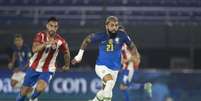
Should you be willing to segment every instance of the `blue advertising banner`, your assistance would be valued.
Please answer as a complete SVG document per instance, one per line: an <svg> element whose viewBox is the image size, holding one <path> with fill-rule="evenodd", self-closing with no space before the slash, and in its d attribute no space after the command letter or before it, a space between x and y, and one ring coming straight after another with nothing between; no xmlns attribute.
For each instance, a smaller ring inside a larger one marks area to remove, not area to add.
<svg viewBox="0 0 201 101"><path fill-rule="evenodd" d="M174 101L200 101L201 97L201 81L200 79L201 73L187 72L181 72L159 71L144 71L143 70L135 72L132 82L129 87L129 94L131 101L164 101L168 98L174 99ZM57 72L54 76L49 86L43 94L39 98L39 100L46 101L87 101L95 96L96 92L100 89L102 85L100 80L96 75L94 71L87 71L83 72L77 71L71 71L69 72ZM14 101L16 96L20 89L13 89L10 85L10 81L11 73L7 70L0 70L0 101ZM118 79L117 83L113 91L113 101L123 101L123 93L119 89L119 83L122 81ZM144 92L144 85L147 81L152 83L152 98L149 100Z"/></svg>

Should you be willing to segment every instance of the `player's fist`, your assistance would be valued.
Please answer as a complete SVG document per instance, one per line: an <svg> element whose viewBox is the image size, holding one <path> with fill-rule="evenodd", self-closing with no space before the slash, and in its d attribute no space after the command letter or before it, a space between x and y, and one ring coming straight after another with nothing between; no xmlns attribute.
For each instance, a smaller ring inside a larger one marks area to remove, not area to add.
<svg viewBox="0 0 201 101"><path fill-rule="evenodd" d="M75 58L71 61L71 65L72 63L73 65L81 62L75 59L77 58Z"/></svg>
<svg viewBox="0 0 201 101"><path fill-rule="evenodd" d="M84 50L82 49L80 49L78 53L71 62L72 65L73 63L73 65L81 62L83 56Z"/></svg>
<svg viewBox="0 0 201 101"><path fill-rule="evenodd" d="M65 64L62 68L62 71L66 71L70 69L70 67L66 65Z"/></svg>

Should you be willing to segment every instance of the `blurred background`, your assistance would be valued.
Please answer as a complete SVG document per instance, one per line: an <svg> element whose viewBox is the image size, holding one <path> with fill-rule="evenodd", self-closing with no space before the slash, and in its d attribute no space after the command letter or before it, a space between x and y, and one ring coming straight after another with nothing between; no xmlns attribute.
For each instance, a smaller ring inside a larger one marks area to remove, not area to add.
<svg viewBox="0 0 201 101"><path fill-rule="evenodd" d="M0 100L2 101L15 100L16 92L18 92L9 87L9 78L12 74L8 68L8 64L10 57L10 47L12 47L15 34L19 34L23 35L24 43L31 47L33 38L37 32L43 30L48 18L54 16L58 18L60 22L60 29L59 31L68 43L73 58L77 53L84 37L90 33L104 31L104 22L106 17L112 15L116 16L120 19L120 23L125 27L130 36L134 41L142 56L142 62L140 66L140 70L135 73L133 81L134 83L145 82L149 81L153 83L153 89L155 83L159 83L166 89L163 100L150 99L153 101L200 101L201 97L201 81L199 77L201 76L201 17L201 0L0 0L0 71ZM48 100L65 101L86 101L94 96L100 85L100 83L94 71L94 66L98 51L97 45L90 45L87 50L80 65L71 66L72 68L68 73L57 73L49 88L43 96L41 96L42 101ZM149 101L145 98L141 89L136 90L135 86L130 88L130 96L132 96L132 101ZM118 83L115 88L114 101L123 101L122 95L118 88ZM62 64L62 58L58 57L58 65ZM162 92L159 87L156 92ZM165 100L168 96L172 100Z"/></svg>

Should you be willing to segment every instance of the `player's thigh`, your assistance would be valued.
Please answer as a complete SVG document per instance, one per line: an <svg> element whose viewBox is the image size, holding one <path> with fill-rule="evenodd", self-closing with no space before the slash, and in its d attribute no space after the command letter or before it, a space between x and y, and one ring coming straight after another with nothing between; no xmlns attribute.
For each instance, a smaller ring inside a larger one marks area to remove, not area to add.
<svg viewBox="0 0 201 101"><path fill-rule="evenodd" d="M104 76L108 74L110 74L108 70L107 71L106 66L102 65L96 65L95 67L95 71L97 75L101 78L102 81L104 77Z"/></svg>
<svg viewBox="0 0 201 101"><path fill-rule="evenodd" d="M105 82L109 80L115 80L116 81L117 76L118 72L116 71L114 71L110 69L103 65L96 65L95 70L97 75Z"/></svg>
<svg viewBox="0 0 201 101"><path fill-rule="evenodd" d="M30 87L34 86L38 79L40 75L39 74L39 73L34 70L30 68L28 69L27 69L24 79L23 86Z"/></svg>

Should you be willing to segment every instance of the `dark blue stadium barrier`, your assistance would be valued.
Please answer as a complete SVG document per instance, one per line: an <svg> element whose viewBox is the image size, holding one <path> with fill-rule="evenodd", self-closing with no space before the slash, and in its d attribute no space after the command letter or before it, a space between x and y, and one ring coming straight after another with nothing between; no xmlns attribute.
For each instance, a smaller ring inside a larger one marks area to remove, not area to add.
<svg viewBox="0 0 201 101"><path fill-rule="evenodd" d="M133 83L130 85L129 90L132 101L165 101L163 100L158 100L156 99L160 96L159 95L156 94L162 94L161 96L165 96L164 97L168 96L172 97L175 101L199 101L200 98L201 100L201 81L200 79L201 73L197 72L186 71L182 72L182 71L178 72L162 71L144 71L140 70L142 71L137 71L134 76ZM44 94L41 95L39 99L43 101L86 101L94 97L96 92L100 89L101 85L101 84L98 78L94 72L90 71L84 72L73 71L69 72L60 72L56 73L49 87ZM10 72L6 70L1 70L0 73L0 101L12 101L14 100L16 96L18 91L11 88L10 84L10 80L11 72ZM153 92L153 99L151 100L147 100L147 97L142 87L141 89L139 85L149 81L149 82L152 82ZM122 92L118 89L119 83L119 79L118 82L115 87L114 91L113 95L114 93L113 101L123 101L123 97Z"/></svg>

